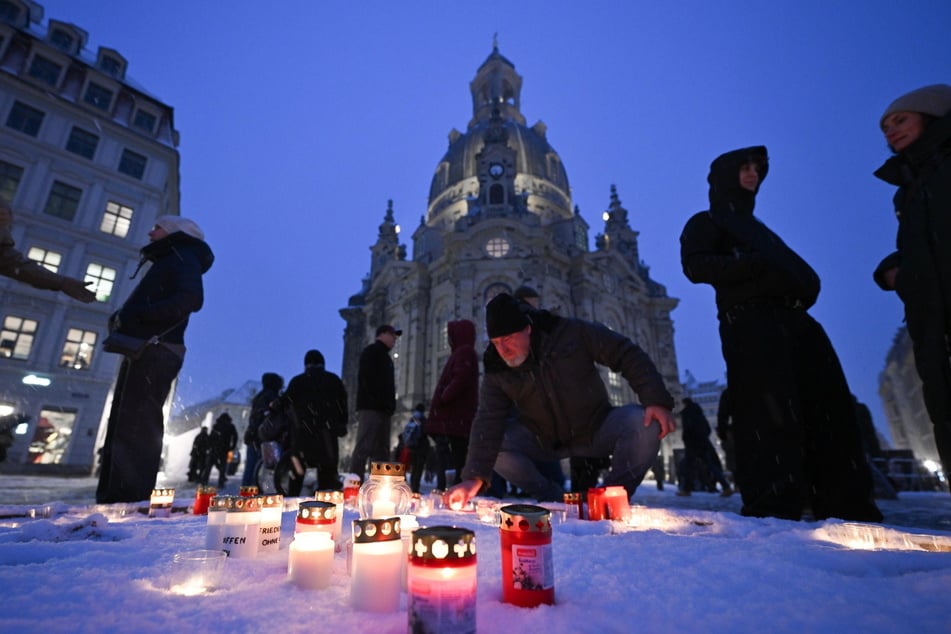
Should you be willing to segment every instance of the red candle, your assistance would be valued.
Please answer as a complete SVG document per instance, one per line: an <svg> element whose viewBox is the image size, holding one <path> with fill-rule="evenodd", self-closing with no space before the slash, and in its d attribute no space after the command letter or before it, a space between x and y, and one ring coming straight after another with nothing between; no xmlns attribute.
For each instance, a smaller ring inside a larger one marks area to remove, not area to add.
<svg viewBox="0 0 951 634"><path fill-rule="evenodd" d="M194 515L207 515L211 499L216 496L216 491L215 487L204 485L198 485L196 492L192 511Z"/></svg>
<svg viewBox="0 0 951 634"><path fill-rule="evenodd" d="M438 526L416 530L413 534L409 558L407 607L409 619L408 632L452 632L456 634L476 634L477 563L474 531L454 527Z"/></svg>
<svg viewBox="0 0 951 634"><path fill-rule="evenodd" d="M599 520L604 519L625 521L630 518L630 507L626 489L621 486L606 486L608 487L591 488L588 492L588 520Z"/></svg>
<svg viewBox="0 0 951 634"><path fill-rule="evenodd" d="M259 488L254 485L243 485L239 487L239 497L253 497L259 495Z"/></svg>
<svg viewBox="0 0 951 634"><path fill-rule="evenodd" d="M336 505L330 502L316 501L302 501L299 506L295 527L295 533L317 531L327 532L332 538L335 523L336 509Z"/></svg>
<svg viewBox="0 0 951 634"><path fill-rule="evenodd" d="M503 601L521 607L534 607L541 604L554 604L554 582L550 512L542 507L518 504L503 506L500 510L500 530Z"/></svg>

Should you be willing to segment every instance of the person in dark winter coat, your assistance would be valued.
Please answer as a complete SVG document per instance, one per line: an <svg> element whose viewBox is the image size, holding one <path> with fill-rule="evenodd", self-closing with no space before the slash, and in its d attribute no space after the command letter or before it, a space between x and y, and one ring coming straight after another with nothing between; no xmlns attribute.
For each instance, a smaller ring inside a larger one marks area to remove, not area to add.
<svg viewBox="0 0 951 634"><path fill-rule="evenodd" d="M711 428L701 407L690 398L683 398L684 406L681 412L682 432L682 439L685 449L684 453L683 480L677 495L691 495L696 474L696 462L700 461L711 475L721 486L721 496L726 497L732 495L733 491L723 472L722 466L710 439Z"/></svg>
<svg viewBox="0 0 951 634"><path fill-rule="evenodd" d="M136 359L123 357L117 378L102 455L102 466L96 494L97 503L133 502L150 498L161 460L164 425L163 406L185 357L184 335L191 313L199 311L204 301L202 277L212 265L215 258L196 222L177 216L160 216L149 233L150 243L141 250L140 268L147 263L152 264L123 305L110 319L109 330L147 340L160 335L159 344L146 346L144 352Z"/></svg>
<svg viewBox="0 0 951 634"><path fill-rule="evenodd" d="M715 288L722 347L733 408L739 486L743 499L742 514L749 516L768 516L799 520L807 503L818 520L830 517L864 521L880 521L882 516L871 497L871 477L863 454L850 391L837 356L822 327L807 312L818 296L821 281L813 269L753 214L756 194L769 169L766 147L758 146L727 152L712 162L709 177L710 209L690 217L680 237L684 274L693 282L710 284Z"/></svg>
<svg viewBox="0 0 951 634"><path fill-rule="evenodd" d="M216 420L209 435L209 447L204 469L200 481L203 485L208 485L211 469L216 468L218 472L218 487L223 488L227 482L227 472L230 455L236 448L238 440L238 434L231 417L228 413L222 413Z"/></svg>
<svg viewBox="0 0 951 634"><path fill-rule="evenodd" d="M12 233L13 214L9 204L0 197L0 275L23 282L38 289L59 291L84 303L95 302L96 294L86 287L92 283L54 273L35 261L29 259L16 249Z"/></svg>
<svg viewBox="0 0 951 634"><path fill-rule="evenodd" d="M924 402L934 428L934 438L945 474L951 473L951 366L949 362L951 335L951 85L940 84L923 87L902 96L889 105L879 122L893 155L874 173L878 178L898 187L893 200L898 223L897 250L881 261L874 274L874 279L883 290L895 291L904 304L907 328L913 343L916 368L921 379Z"/></svg>
<svg viewBox="0 0 951 634"><path fill-rule="evenodd" d="M422 478L427 462L430 457L430 442L424 430L426 424L425 407L424 403L418 403L415 407L409 420L400 434L396 454L396 460L405 464L410 475L409 480L412 491L416 493L420 492Z"/></svg>
<svg viewBox="0 0 951 634"><path fill-rule="evenodd" d="M245 432L243 441L246 447L242 485L247 486L257 485L257 468L260 457L260 442L258 436L258 432L271 403L279 397L284 384L284 379L279 374L267 372L261 376L262 388L252 399L248 425Z"/></svg>
<svg viewBox="0 0 951 634"><path fill-rule="evenodd" d="M318 490L340 490L341 486L338 473L339 451L338 439L347 433L348 411L347 393L340 378L325 369L325 359L318 350L309 350L305 355L304 361L305 369L303 373L292 378L287 389L279 399L279 403L288 406L291 412L290 447L291 453L300 457L307 466L317 468ZM288 495L299 496L303 482L303 474L299 473L297 478L292 478Z"/></svg>
<svg viewBox="0 0 951 634"><path fill-rule="evenodd" d="M202 426L195 438L192 445L187 476L189 482L199 482L202 476L210 444L208 431L207 427Z"/></svg>
<svg viewBox="0 0 951 634"><path fill-rule="evenodd" d="M387 461L390 455L391 417L396 407L395 368L389 354L402 332L390 325L382 325L377 328L374 342L369 345L362 351L359 362L356 406L358 422L357 436L351 458L350 471L363 479L366 469L367 460Z"/></svg>
<svg viewBox="0 0 951 634"><path fill-rule="evenodd" d="M484 374L461 483L451 488L445 496L450 506L460 507L490 483L493 467L503 477L538 500L562 500L564 489L541 474L533 461L561 459L573 455L596 457L612 456L611 470L605 479L605 485L623 485L631 496L654 462L662 438L674 430L673 400L657 370L645 352L630 340L598 323L557 316L545 310L525 311L520 301L503 292L486 305L486 327L490 342L483 356ZM624 376L644 405L612 406L597 366L601 364ZM517 406L518 418L513 422L509 416Z"/></svg>
<svg viewBox="0 0 951 634"><path fill-rule="evenodd" d="M447 322L447 337L451 352L434 390L425 429L426 433L434 439L436 455L435 468L438 488L444 490L446 486L446 469L455 469L454 484L461 481L461 470L465 461L472 422L478 406L479 368L478 356L475 350L476 328L472 321L464 319Z"/></svg>

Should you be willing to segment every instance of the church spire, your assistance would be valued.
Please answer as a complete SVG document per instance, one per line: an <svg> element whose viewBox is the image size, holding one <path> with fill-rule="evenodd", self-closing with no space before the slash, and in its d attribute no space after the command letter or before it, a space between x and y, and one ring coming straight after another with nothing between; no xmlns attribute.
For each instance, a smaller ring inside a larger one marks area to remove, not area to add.
<svg viewBox="0 0 951 634"><path fill-rule="evenodd" d="M498 38L496 33L493 37L493 50L480 67L470 85L473 102L473 117L469 124L470 128L479 122L487 120L491 117L494 110L498 109L504 119L512 119L524 126L525 120L520 111L520 95L522 79L515 71L514 64L499 53Z"/></svg>

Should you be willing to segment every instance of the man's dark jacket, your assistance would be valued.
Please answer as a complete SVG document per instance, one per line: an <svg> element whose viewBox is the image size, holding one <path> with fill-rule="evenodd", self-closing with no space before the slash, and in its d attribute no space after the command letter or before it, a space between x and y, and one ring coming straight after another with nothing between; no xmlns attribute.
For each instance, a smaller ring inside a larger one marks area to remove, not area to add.
<svg viewBox="0 0 951 634"><path fill-rule="evenodd" d="M328 463L335 464L338 457L338 447L337 438L347 433L348 409L347 393L341 379L336 375L325 370L322 365L308 365L304 373L293 377L280 400L291 407L293 412L291 427L291 445L293 449L302 453L308 463L315 465Z"/></svg>
<svg viewBox="0 0 951 634"><path fill-rule="evenodd" d="M531 355L519 368L508 368L492 344L487 347L483 360L485 372L479 396L479 406L470 436L469 451L462 478L489 481L513 407L518 409L520 422L533 432L541 446L555 449L588 444L612 408L597 365L603 365L622 375L636 392L642 405L672 408L673 400L656 368L645 352L630 340L600 324L576 319L558 317L546 311L532 311Z"/></svg>
<svg viewBox="0 0 951 634"><path fill-rule="evenodd" d="M396 397L394 365L389 354L389 349L381 340L376 340L362 351L359 362L356 410L372 410L381 411L389 415L394 414L396 403Z"/></svg>

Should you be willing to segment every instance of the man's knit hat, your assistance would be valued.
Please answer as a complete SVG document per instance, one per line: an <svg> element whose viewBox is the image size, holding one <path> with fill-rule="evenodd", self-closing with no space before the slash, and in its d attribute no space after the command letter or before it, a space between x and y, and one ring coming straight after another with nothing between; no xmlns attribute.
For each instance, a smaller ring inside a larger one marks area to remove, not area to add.
<svg viewBox="0 0 951 634"><path fill-rule="evenodd" d="M490 339L506 336L522 330L532 323L521 302L507 293L499 293L486 305L486 329Z"/></svg>
<svg viewBox="0 0 951 634"><path fill-rule="evenodd" d="M204 240L204 233L194 221L180 216L170 215L159 216L155 221L154 224L164 229L170 234L181 232L200 240Z"/></svg>
<svg viewBox="0 0 951 634"><path fill-rule="evenodd" d="M903 111L921 113L940 118L951 112L951 85L943 84L936 84L923 87L910 92L898 98L889 105L880 119L880 126L886 117L896 112Z"/></svg>

